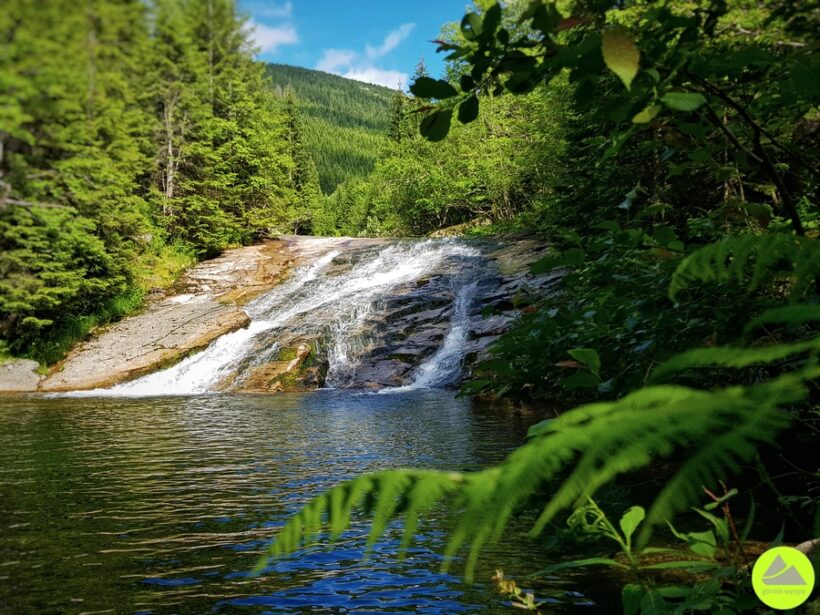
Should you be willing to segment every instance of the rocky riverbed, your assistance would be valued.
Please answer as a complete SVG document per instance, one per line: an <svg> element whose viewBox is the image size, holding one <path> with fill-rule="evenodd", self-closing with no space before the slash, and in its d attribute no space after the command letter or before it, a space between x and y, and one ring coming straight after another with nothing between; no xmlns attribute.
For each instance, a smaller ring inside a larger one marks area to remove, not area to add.
<svg viewBox="0 0 820 615"><path fill-rule="evenodd" d="M422 275L411 275L362 303L366 308L340 319L337 301L324 301L321 287L315 291L316 310L302 304L284 327L273 327L263 335L248 336L244 359L229 370L220 371L212 390L263 392L312 389L322 386L366 388L402 387L425 379L419 370L440 368L433 364L457 361L464 369L452 373L468 374L473 364L485 356L489 345L506 330L532 297L544 295L560 277L560 271L540 276L529 275L529 267L546 249L538 240L522 236L493 240L461 241L480 256L471 260L470 282L458 281L461 271L450 259L432 259ZM232 331L251 330L253 309L275 287L281 296L271 312L275 315L306 299L288 296L288 289L300 287L290 276L324 260L322 275L328 280L346 280L365 254L375 254L391 242L379 239L285 237L258 245L228 250L218 258L193 266L171 289L151 295L143 311L96 331L44 377L37 375L34 362L13 362L0 366L0 390L57 392L106 388L165 368L201 350ZM438 385L456 384L430 376ZM454 337L460 346L449 355L447 347L455 345Z"/></svg>

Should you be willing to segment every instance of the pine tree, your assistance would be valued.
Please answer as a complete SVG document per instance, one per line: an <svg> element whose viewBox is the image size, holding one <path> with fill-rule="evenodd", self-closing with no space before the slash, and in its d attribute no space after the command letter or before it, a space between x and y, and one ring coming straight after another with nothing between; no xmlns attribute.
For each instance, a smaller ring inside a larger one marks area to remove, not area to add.
<svg viewBox="0 0 820 615"><path fill-rule="evenodd" d="M403 127L405 112L406 100L407 98L400 88L396 90L391 101L390 112L389 138L396 143L400 143L402 139Z"/></svg>
<svg viewBox="0 0 820 615"><path fill-rule="evenodd" d="M292 231L297 234L310 232L312 228L312 220L321 204L322 196L316 164L307 149L304 139L304 131L299 102L292 88L288 87L284 94L284 104L287 117L287 129L290 158L294 161L289 174L290 184L294 192L289 215L289 225Z"/></svg>

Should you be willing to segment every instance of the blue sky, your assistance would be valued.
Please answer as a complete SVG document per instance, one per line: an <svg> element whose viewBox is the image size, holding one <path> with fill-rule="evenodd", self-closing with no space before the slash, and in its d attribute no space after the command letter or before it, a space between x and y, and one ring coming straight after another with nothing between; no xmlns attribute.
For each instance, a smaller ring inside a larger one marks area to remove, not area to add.
<svg viewBox="0 0 820 615"><path fill-rule="evenodd" d="M317 69L368 82L395 88L400 83L405 87L419 59L423 57L431 74L438 77L443 66L440 54L435 54L435 45L428 41L436 38L443 23L461 19L468 1L461 0L239 0L240 9L250 16L254 42L260 50L258 57L263 60Z"/></svg>

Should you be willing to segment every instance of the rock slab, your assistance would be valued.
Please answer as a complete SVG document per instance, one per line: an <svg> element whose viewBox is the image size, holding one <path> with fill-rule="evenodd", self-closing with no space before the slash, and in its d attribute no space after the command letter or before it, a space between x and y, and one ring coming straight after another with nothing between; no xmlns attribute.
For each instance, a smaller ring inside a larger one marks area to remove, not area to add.
<svg viewBox="0 0 820 615"><path fill-rule="evenodd" d="M71 351L64 361L57 365L45 380L29 389L52 392L105 388L140 376L177 362L191 353L204 348L217 338L247 325L250 319L240 306L257 295L271 288L282 280L299 257L292 248L293 240L284 239L226 251L219 257L199 264L187 271L165 296L154 299L143 312L129 317L95 332L94 336Z"/></svg>
<svg viewBox="0 0 820 615"><path fill-rule="evenodd" d="M37 361L25 359L13 359L0 364L0 391L5 392L21 392L32 391L36 389L42 377L37 372L39 365Z"/></svg>

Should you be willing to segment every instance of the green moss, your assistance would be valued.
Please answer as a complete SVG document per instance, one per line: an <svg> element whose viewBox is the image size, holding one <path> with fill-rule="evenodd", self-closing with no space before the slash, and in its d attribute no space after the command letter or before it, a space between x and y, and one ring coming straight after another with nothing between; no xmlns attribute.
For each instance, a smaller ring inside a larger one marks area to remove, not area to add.
<svg viewBox="0 0 820 615"><path fill-rule="evenodd" d="M277 361L291 361L297 357L297 349L290 347L285 347L280 350L277 357Z"/></svg>

